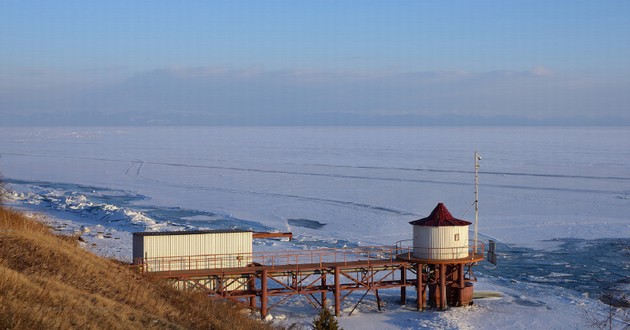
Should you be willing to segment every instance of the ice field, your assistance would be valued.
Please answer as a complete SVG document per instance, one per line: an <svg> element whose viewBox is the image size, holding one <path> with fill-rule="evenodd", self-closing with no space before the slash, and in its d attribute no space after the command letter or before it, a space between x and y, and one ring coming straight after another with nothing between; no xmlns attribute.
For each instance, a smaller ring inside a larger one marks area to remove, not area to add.
<svg viewBox="0 0 630 330"><path fill-rule="evenodd" d="M417 313L396 305L393 291L386 313L372 313L369 305L358 311L363 317L341 317L340 324L347 328L455 328L542 328L588 328L583 310L605 311L606 307L596 297L609 290L630 296L630 129L621 127L204 127L86 127L82 128L1 128L0 133L0 169L9 190L8 204L50 216L54 228L68 232L83 230L89 248L100 254L126 260L131 258L131 231L214 228L293 231L294 242L260 241L253 249L273 250L391 244L412 237L410 221L427 216L438 202L444 202L455 217L474 221L474 150L481 152L479 199L479 236L484 242L491 238L499 242L499 265L478 265L478 290L502 291L502 298L477 300L471 309L452 309L443 313ZM315 313L308 305L280 309L288 321L312 318Z"/></svg>

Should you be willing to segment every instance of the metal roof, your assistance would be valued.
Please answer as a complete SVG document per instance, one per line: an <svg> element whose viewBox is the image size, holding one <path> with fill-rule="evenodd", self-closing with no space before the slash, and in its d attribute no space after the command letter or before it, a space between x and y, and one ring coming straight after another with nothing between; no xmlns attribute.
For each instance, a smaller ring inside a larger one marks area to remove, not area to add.
<svg viewBox="0 0 630 330"><path fill-rule="evenodd" d="M136 236L157 236L178 235L187 235L198 234L221 233L235 233L254 232L251 230L197 230L193 231L174 231L152 232L134 232L133 235Z"/></svg>
<svg viewBox="0 0 630 330"><path fill-rule="evenodd" d="M448 210L443 203L439 203L428 217L409 222L410 224L418 226L466 226L471 224L471 222L459 219L454 218Z"/></svg>

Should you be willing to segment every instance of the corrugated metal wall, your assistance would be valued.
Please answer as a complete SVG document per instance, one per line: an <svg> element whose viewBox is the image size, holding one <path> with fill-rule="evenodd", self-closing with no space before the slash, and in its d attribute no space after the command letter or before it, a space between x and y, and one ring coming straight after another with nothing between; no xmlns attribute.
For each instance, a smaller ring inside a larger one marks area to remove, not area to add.
<svg viewBox="0 0 630 330"><path fill-rule="evenodd" d="M147 271L163 271L239 267L245 266L252 262L252 232L206 232L202 233L151 235L134 235L133 258L145 258L145 266Z"/></svg>
<svg viewBox="0 0 630 330"><path fill-rule="evenodd" d="M144 236L144 247L145 257L151 258L156 257L189 256L194 255L221 254L244 253L252 253L252 232L217 232L215 233L199 233L180 235L148 235Z"/></svg>
<svg viewBox="0 0 630 330"><path fill-rule="evenodd" d="M442 226L438 227L428 226L414 226L413 233L413 256L421 259L446 260L464 258L468 256L468 234L469 226Z"/></svg>

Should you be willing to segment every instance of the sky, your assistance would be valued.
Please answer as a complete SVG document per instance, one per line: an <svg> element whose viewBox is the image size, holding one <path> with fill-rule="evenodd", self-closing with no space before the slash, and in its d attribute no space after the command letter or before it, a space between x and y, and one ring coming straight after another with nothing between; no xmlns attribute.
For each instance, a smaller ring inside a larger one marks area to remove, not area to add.
<svg viewBox="0 0 630 330"><path fill-rule="evenodd" d="M328 125L597 124L630 124L630 1L366 1L50 1L6 0L0 6L0 125Z"/></svg>

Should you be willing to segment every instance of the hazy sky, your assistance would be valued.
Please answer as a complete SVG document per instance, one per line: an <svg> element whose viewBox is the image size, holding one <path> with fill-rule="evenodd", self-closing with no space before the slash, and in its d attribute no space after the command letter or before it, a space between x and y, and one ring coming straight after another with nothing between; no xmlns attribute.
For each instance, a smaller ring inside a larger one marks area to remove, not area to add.
<svg viewBox="0 0 630 330"><path fill-rule="evenodd" d="M392 1L294 1L46 1L6 0L0 6L0 125L82 124L336 124L509 123L585 123L630 123L630 1Z"/></svg>

